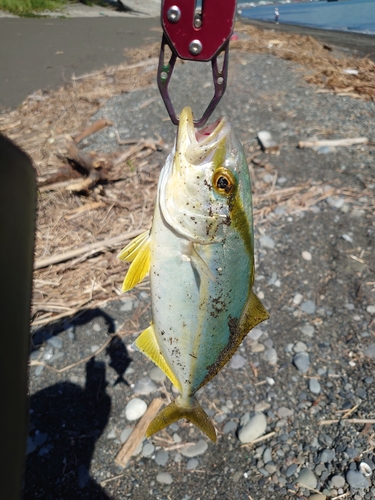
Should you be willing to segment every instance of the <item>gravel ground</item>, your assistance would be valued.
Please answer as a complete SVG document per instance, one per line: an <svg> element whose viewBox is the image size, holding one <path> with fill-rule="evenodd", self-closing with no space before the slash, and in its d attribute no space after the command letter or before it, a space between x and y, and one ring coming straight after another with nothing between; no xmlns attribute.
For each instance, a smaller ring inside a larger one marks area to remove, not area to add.
<svg viewBox="0 0 375 500"><path fill-rule="evenodd" d="M197 395L219 430L218 444L212 444L192 425L181 421L141 445L125 470L116 466L113 459L136 420L128 420L145 410L138 401L127 407L127 403L136 397L149 404L156 395L164 397L170 386L145 358L129 348L136 335L118 337L95 357L60 374L39 365L30 369L30 430L24 499L154 499L173 500L246 499L261 500L345 498L357 500L375 498L375 433L372 421L356 423L353 419L374 420L375 300L375 229L369 193L375 189L374 147L366 146L317 151L296 149L297 142L321 133L336 138L366 136L373 140L374 104L322 93L303 82L299 66L270 56L237 54L232 56L228 90L217 114L228 113L246 149L255 142L256 131L269 130L281 145L281 155L263 155L279 173L276 189L295 186L305 181L322 182L340 189L342 194L317 203L308 210L286 215L276 207L269 215L266 223L255 227L257 267L255 289L272 316L250 333L228 365ZM135 331L146 327L150 319L149 292L141 291L81 316L76 321L35 331L33 357L59 369L93 354L127 317L133 320ZM96 118L104 116L115 123L122 139L160 134L170 149L175 128L170 124L156 87L110 99ZM176 103L192 103L198 111L207 103L210 77L199 65L179 65L173 95ZM118 146L110 128L86 141L90 150L111 150ZM272 433L253 445L246 442ZM255 166L256 176L268 174ZM322 426L321 420L337 420Z"/></svg>

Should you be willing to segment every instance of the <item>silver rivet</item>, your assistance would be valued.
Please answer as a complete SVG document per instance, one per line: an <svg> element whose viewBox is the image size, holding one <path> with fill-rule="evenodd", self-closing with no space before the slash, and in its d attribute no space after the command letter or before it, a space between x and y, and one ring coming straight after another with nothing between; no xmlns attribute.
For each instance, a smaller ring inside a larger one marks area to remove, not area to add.
<svg viewBox="0 0 375 500"><path fill-rule="evenodd" d="M194 16L194 27L196 28L200 28L202 25L202 17L200 13L196 13Z"/></svg>
<svg viewBox="0 0 375 500"><path fill-rule="evenodd" d="M169 8L167 14L168 20L172 23L176 23L180 20L181 16L181 12L178 6L173 6Z"/></svg>
<svg viewBox="0 0 375 500"><path fill-rule="evenodd" d="M192 55L198 55L201 53L202 49L202 43L198 40L194 40L190 42L189 46L189 50Z"/></svg>

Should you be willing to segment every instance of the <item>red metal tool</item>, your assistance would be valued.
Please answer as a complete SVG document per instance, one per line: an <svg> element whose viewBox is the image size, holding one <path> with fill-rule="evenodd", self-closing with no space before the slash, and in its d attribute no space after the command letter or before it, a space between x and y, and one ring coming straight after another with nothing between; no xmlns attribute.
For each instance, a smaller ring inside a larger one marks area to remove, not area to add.
<svg viewBox="0 0 375 500"><path fill-rule="evenodd" d="M236 0L202 0L202 9L196 9L196 0L162 0L161 18L162 26L164 31L161 48L158 71L158 86L168 112L173 123L178 125L178 118L174 110L168 91L168 86L177 57L187 60L204 62L211 61L215 93L205 112L200 119L195 121L196 127L203 126L217 105L224 93L226 87L228 64L228 56L229 40L233 30L236 7ZM165 48L168 44L172 52L169 62L165 65ZM217 59L220 52L224 52L224 61L220 70Z"/></svg>

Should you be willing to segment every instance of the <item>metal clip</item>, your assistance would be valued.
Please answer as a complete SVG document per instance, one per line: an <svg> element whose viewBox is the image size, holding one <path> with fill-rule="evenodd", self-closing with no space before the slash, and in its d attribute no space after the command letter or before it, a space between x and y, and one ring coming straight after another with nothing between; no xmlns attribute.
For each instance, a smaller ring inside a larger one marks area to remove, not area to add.
<svg viewBox="0 0 375 500"><path fill-rule="evenodd" d="M223 49L224 53L224 60L221 71L218 67L217 56L214 57L211 61L213 79L215 92L213 97L205 111L200 119L194 121L195 127L203 127L212 113L215 109L222 97L226 89L228 66L228 57L229 45L228 41ZM169 94L168 87L173 71L177 57L173 51L167 66L164 62L165 47L168 43L165 36L163 36L160 55L157 80L159 89L169 115L173 124L178 125L179 119L175 111Z"/></svg>
<svg viewBox="0 0 375 500"><path fill-rule="evenodd" d="M227 80L229 40L233 30L236 4L236 0L205 0L202 12L195 10L196 0L163 0L161 21L164 32L161 46L157 79L160 92L172 122L177 126L179 121L169 95L168 87L177 58L195 61L211 61L214 86L214 96L200 119L194 121L196 127L203 126L216 107L225 92ZM172 53L169 62L165 65L165 48L167 44ZM221 70L218 66L218 56L224 51L224 59Z"/></svg>

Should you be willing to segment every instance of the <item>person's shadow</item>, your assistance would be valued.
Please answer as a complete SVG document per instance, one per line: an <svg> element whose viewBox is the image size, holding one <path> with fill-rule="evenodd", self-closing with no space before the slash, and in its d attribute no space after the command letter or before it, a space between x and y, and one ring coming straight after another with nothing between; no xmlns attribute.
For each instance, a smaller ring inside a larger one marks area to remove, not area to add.
<svg viewBox="0 0 375 500"><path fill-rule="evenodd" d="M28 455L25 473L24 490L24 500L63 500L85 499L90 500L111 500L101 487L90 477L89 471L95 443L107 424L111 407L111 400L106 391L107 382L104 363L98 362L93 357L86 365L86 383L84 388L69 382L58 383L34 394L30 399L30 434L40 446Z"/></svg>

